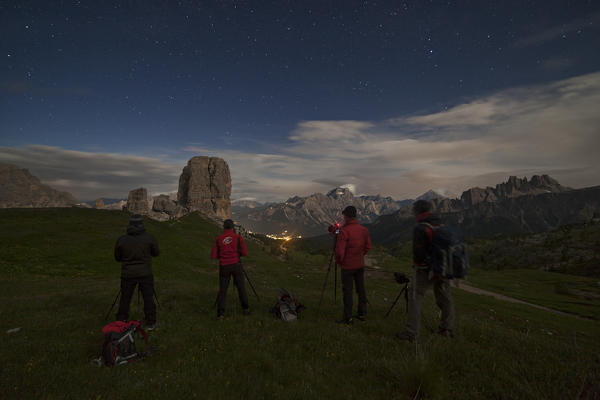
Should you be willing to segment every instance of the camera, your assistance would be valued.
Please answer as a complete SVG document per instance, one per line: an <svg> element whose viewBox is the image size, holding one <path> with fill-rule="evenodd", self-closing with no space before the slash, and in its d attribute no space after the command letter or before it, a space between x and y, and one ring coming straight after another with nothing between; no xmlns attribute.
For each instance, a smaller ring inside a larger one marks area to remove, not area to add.
<svg viewBox="0 0 600 400"><path fill-rule="evenodd" d="M396 282L400 284L410 283L410 279L404 274L399 272L394 272L394 277Z"/></svg>
<svg viewBox="0 0 600 400"><path fill-rule="evenodd" d="M328 232L330 233L337 234L335 235L339 234L340 228L340 224L338 223L331 225L328 228Z"/></svg>

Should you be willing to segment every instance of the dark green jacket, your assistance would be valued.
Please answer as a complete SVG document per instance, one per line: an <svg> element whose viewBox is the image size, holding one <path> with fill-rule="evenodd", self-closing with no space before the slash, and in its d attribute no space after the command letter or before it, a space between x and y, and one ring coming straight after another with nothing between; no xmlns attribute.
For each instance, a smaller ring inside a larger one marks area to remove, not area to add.
<svg viewBox="0 0 600 400"><path fill-rule="evenodd" d="M145 232L143 225L130 225L127 229L127 234L119 237L115 246L115 260L122 263L121 277L125 278L140 277L152 275L152 257L159 256L159 248L155 238L151 235Z"/></svg>

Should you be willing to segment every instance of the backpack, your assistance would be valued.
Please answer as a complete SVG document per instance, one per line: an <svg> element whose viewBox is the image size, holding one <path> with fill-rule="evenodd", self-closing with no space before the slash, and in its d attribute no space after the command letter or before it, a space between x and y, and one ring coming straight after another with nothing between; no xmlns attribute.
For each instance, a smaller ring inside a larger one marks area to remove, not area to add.
<svg viewBox="0 0 600 400"><path fill-rule="evenodd" d="M442 225L438 226L434 226L428 223L422 222L420 223L432 232L431 239L431 252L428 256L428 264L434 273L441 274L444 278L453 279L461 279L466 276L469 266L468 256L465 244L459 240L458 236L455 230L448 226Z"/></svg>
<svg viewBox="0 0 600 400"><path fill-rule="evenodd" d="M299 316L299 312L306 308L303 305L299 304L297 300L291 293L281 287L278 291L277 302L274 307L270 310L274 315L275 317L279 318L284 321L288 322L296 320Z"/></svg>
<svg viewBox="0 0 600 400"><path fill-rule="evenodd" d="M141 329L139 321L130 321L126 322L120 321L115 321L105 326L102 330L104 337L104 341L102 351L102 357L104 364L108 366L121 365L135 360L144 356L146 354L136 352L134 339L134 335L137 331L143 336L146 344L148 343L147 335L145 331Z"/></svg>

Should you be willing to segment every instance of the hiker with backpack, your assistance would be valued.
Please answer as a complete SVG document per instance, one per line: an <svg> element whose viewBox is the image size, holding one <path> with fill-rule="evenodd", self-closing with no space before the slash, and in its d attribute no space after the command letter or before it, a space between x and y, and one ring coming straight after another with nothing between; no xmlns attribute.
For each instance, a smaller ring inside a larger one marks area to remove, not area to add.
<svg viewBox="0 0 600 400"><path fill-rule="evenodd" d="M396 335L397 339L412 341L418 339L422 302L425 294L429 287L433 286L437 306L441 309L441 320L437 334L442 336L453 337L454 309L449 281L443 272L433 267L438 264L434 261L434 237L441 224L440 218L431 212L431 204L424 200L418 200L413 205L413 209L417 222L413 232L413 258L414 278L412 284L412 291L408 303L408 320L404 330Z"/></svg>
<svg viewBox="0 0 600 400"><path fill-rule="evenodd" d="M219 291L217 301L217 320L223 320L225 312L226 296L231 277L233 276L234 284L237 288L244 315L249 315L249 307L247 291L246 291L243 271L240 257L248 255L247 247L242 237L234 232L234 222L230 219L226 219L223 224L224 232L215 238L210 257L219 260Z"/></svg>
<svg viewBox="0 0 600 400"><path fill-rule="evenodd" d="M348 206L343 210L344 224L340 229L336 239L335 255L337 264L341 266L341 274L343 293L344 311L343 318L337 323L349 324L353 323L352 313L353 303L353 282L358 296L358 310L357 319L365 322L367 299L364 281L364 257L371 248L371 242L368 230L359 224L356 218L357 214L357 209L353 206Z"/></svg>
<svg viewBox="0 0 600 400"><path fill-rule="evenodd" d="M146 330L150 331L155 328L157 319L154 298L155 293L152 269L152 258L158 256L160 252L157 242L153 236L145 231L142 215L134 214L130 219L126 234L119 237L116 243L114 253L115 260L121 263L121 297L118 311L116 317L118 321L127 321L129 317L129 309L132 296L136 287L140 290L143 298Z"/></svg>

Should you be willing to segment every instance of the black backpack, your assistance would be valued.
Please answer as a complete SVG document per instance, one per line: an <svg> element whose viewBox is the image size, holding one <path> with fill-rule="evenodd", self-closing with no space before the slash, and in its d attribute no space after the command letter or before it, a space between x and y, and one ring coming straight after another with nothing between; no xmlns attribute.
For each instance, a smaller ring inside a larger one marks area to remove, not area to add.
<svg viewBox="0 0 600 400"><path fill-rule="evenodd" d="M285 289L281 288L278 291L277 300L276 305L270 310L272 314L273 313L275 317L279 318L284 321L288 322L296 320L299 316L299 312L305 309L303 305L298 303L297 299L289 292Z"/></svg>
<svg viewBox="0 0 600 400"><path fill-rule="evenodd" d="M466 246L458 237L456 231L452 228L446 225L434 226L428 223L422 222L420 223L432 232L431 241L431 251L428 257L427 263L435 274L441 274L444 278L453 279L461 279L466 276L469 266L468 256Z"/></svg>

